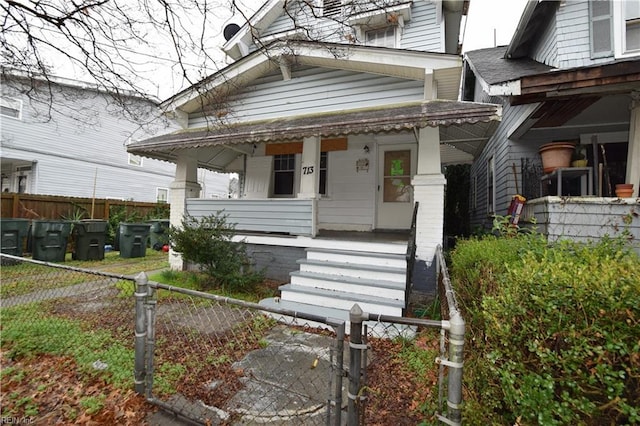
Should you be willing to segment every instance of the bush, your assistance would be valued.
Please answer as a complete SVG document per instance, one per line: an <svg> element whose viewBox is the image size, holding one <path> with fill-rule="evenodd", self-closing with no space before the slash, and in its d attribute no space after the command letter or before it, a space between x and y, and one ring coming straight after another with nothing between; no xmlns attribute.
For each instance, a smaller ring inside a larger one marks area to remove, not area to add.
<svg viewBox="0 0 640 426"><path fill-rule="evenodd" d="M465 363L466 401L465 416L470 424L632 424L640 422L640 267L640 258L625 247L622 239L606 239L596 244L563 243L548 247L538 236L519 236L514 238L489 237L460 242L452 254L452 278L469 328Z"/></svg>
<svg viewBox="0 0 640 426"><path fill-rule="evenodd" d="M232 241L236 228L226 222L226 216L221 213L217 213L206 217L196 218L188 215L184 217L181 228L170 227L168 232L170 244L174 250L181 253L184 260L198 265L202 271L210 277L212 286L232 291L251 286L262 280L262 274L253 270L246 252L244 243Z"/></svg>

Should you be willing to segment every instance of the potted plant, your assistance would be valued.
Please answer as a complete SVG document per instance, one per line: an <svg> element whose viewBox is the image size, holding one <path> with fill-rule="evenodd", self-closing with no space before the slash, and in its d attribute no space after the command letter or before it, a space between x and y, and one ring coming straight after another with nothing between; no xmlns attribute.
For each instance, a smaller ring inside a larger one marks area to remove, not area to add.
<svg viewBox="0 0 640 426"><path fill-rule="evenodd" d="M629 184L623 183L625 184L616 184L615 187L615 192L617 197L622 198L628 198L632 196L633 192L633 184Z"/></svg>
<svg viewBox="0 0 640 426"><path fill-rule="evenodd" d="M551 173L558 168L562 168L569 167L571 163L571 158L577 144L573 142L553 142L540 146L539 152L542 162L543 170L545 174Z"/></svg>
<svg viewBox="0 0 640 426"><path fill-rule="evenodd" d="M571 167L586 167L588 163L586 155L586 151L587 147L586 145L577 144L575 148L572 155L571 162Z"/></svg>

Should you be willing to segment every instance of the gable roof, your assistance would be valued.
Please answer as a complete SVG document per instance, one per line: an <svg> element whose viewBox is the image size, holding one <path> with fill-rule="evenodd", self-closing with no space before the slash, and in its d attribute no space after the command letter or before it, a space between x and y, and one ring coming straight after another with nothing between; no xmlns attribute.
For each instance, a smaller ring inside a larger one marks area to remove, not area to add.
<svg viewBox="0 0 640 426"><path fill-rule="evenodd" d="M547 72L553 70L553 67L538 62L529 58L513 59L506 58L507 45L499 47L475 50L465 53L465 59L476 75L489 85L493 85L507 82L519 79L523 77Z"/></svg>
<svg viewBox="0 0 640 426"><path fill-rule="evenodd" d="M254 80L272 71L288 67L292 64L331 68L379 74L415 80L424 80L426 70L432 70L434 79L437 83L438 97L444 99L457 99L459 90L461 59L459 55L370 46L363 46L307 41L276 41L252 53L164 101L160 106L166 110L180 110L186 113L191 113L199 110L207 103L202 101L218 90L222 90L225 96L229 95L230 89L242 87Z"/></svg>

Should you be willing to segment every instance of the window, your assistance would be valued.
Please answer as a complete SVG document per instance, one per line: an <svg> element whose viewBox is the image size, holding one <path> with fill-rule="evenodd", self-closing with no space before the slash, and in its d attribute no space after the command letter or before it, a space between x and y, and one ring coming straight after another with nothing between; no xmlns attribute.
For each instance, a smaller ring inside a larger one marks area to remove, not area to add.
<svg viewBox="0 0 640 426"><path fill-rule="evenodd" d="M157 188L156 191L156 201L159 203L167 203L168 199L168 194L169 190L166 188Z"/></svg>
<svg viewBox="0 0 640 426"><path fill-rule="evenodd" d="M133 154L129 154L128 159L128 164L131 165L138 166L142 166L142 157Z"/></svg>
<svg viewBox="0 0 640 426"><path fill-rule="evenodd" d="M1 97L0 100L0 115L7 117L14 118L20 120L21 118L22 106L22 102L23 101L11 98Z"/></svg>
<svg viewBox="0 0 640 426"><path fill-rule="evenodd" d="M591 54L593 58L614 56L619 57L629 56L640 53L640 2L633 0L611 1L589 1Z"/></svg>
<svg viewBox="0 0 640 426"><path fill-rule="evenodd" d="M366 30L365 37L365 44L371 46L375 46L392 48L396 46L396 26L390 26L385 28L367 31Z"/></svg>
<svg viewBox="0 0 640 426"><path fill-rule="evenodd" d="M295 168L295 154L274 155L274 188L273 192L275 196L292 196L294 192Z"/></svg>
<svg viewBox="0 0 640 426"><path fill-rule="evenodd" d="M27 191L28 177L27 175L18 175L16 178L17 188L17 192L20 193L26 193Z"/></svg>
<svg viewBox="0 0 640 426"><path fill-rule="evenodd" d="M495 166L494 157L491 157L487 162L487 211L490 215L495 213Z"/></svg>
<svg viewBox="0 0 640 426"><path fill-rule="evenodd" d="M473 179L471 200L472 210L475 212L477 208L477 176L474 176Z"/></svg>
<svg viewBox="0 0 640 426"><path fill-rule="evenodd" d="M323 7L322 11L324 17L334 17L340 15L342 10L342 0L323 0Z"/></svg>
<svg viewBox="0 0 640 426"><path fill-rule="evenodd" d="M328 161L327 152L322 152L320 159L320 167L319 184L318 193L322 195L327 195L327 163Z"/></svg>
<svg viewBox="0 0 640 426"><path fill-rule="evenodd" d="M622 41L623 45L622 50L623 53L640 50L640 3L636 0L627 0L622 2L623 12L623 26L622 30L623 34Z"/></svg>

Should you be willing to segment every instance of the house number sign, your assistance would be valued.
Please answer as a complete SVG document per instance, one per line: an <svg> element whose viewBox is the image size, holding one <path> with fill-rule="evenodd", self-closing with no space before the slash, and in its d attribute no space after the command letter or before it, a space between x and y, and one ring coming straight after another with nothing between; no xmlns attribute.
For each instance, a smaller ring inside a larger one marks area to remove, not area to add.
<svg viewBox="0 0 640 426"><path fill-rule="evenodd" d="M314 166L304 166L302 167L303 175L310 175L314 173Z"/></svg>

